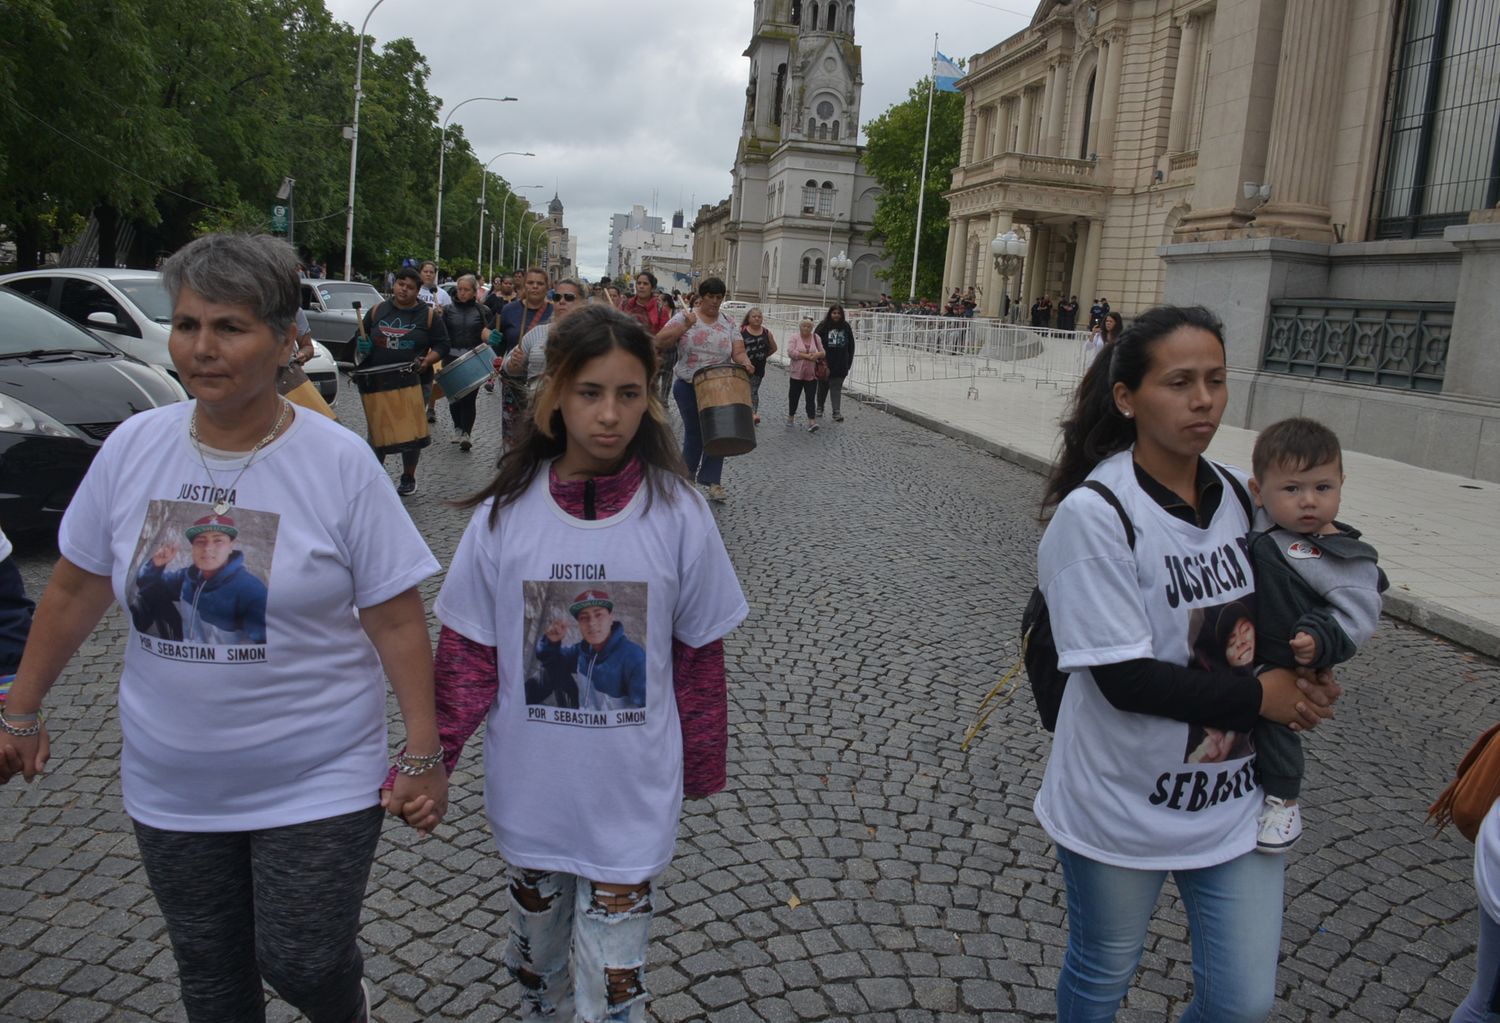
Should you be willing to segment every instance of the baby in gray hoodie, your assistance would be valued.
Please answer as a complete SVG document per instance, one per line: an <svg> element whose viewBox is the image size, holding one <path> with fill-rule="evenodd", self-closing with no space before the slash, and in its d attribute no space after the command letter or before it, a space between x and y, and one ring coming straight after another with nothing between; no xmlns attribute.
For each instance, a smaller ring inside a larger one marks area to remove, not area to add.
<svg viewBox="0 0 1500 1023"><path fill-rule="evenodd" d="M1344 477L1340 442L1330 429L1311 419L1291 417L1261 431L1254 448L1250 490L1258 505L1248 543L1256 579L1256 659L1263 664L1288 668L1326 668L1348 660L1375 632L1387 583L1373 547L1361 539L1360 531L1336 520ZM1258 850L1281 854L1299 839L1303 828L1297 801L1305 766L1300 737L1286 726L1261 718L1254 733L1259 775L1266 797L1258 831Z"/></svg>

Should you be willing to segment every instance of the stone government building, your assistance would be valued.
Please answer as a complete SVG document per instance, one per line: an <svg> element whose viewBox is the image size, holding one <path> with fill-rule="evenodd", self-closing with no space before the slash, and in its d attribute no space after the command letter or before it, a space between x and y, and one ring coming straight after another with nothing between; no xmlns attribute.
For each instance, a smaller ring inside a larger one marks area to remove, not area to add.
<svg viewBox="0 0 1500 1023"><path fill-rule="evenodd" d="M959 87L965 98L964 147L952 180L945 288L976 286L985 315L1000 310L1001 279L990 260L989 241L1013 227L1028 239L1023 275L1009 284L1024 309L1037 294L1077 294L1085 307L1101 295L1125 315L1162 301L1206 304L1224 318L1234 387L1226 423L1255 429L1291 414L1312 414L1337 430L1348 447L1449 472L1500 482L1500 155L1500 4L1493 0L1043 0L1026 29L973 57Z"/></svg>

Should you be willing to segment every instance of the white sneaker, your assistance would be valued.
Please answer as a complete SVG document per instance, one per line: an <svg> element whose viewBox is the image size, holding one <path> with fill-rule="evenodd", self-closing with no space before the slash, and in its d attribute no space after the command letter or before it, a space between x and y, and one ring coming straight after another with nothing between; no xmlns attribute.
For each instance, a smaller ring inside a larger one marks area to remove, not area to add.
<svg viewBox="0 0 1500 1023"><path fill-rule="evenodd" d="M1269 854L1283 854L1300 839L1303 829L1299 807L1296 803L1288 804L1278 797L1267 796L1258 822L1257 851Z"/></svg>
<svg viewBox="0 0 1500 1023"><path fill-rule="evenodd" d="M708 500L716 502L726 502L728 496L725 488L719 484L710 484L707 488L707 496Z"/></svg>
<svg viewBox="0 0 1500 1023"><path fill-rule="evenodd" d="M370 988L367 980L361 977L361 986L363 1001L364 1023L373 1023L371 1012L371 1003Z"/></svg>

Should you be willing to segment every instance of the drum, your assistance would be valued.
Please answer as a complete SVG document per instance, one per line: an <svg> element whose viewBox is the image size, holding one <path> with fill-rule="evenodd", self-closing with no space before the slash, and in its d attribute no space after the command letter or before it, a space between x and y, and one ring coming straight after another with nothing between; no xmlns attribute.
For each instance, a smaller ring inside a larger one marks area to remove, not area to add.
<svg viewBox="0 0 1500 1023"><path fill-rule="evenodd" d="M350 376L360 394L366 417L369 440L378 455L417 451L429 445L430 439L419 374L412 364L403 363L355 370Z"/></svg>
<svg viewBox="0 0 1500 1023"><path fill-rule="evenodd" d="M749 373L737 365L707 367L694 374L693 384L697 402L704 454L714 457L724 457L745 454L756 446Z"/></svg>
<svg viewBox="0 0 1500 1023"><path fill-rule="evenodd" d="M279 368L276 383L278 393L294 404L336 420L337 416L308 377L300 365L292 364Z"/></svg>
<svg viewBox="0 0 1500 1023"><path fill-rule="evenodd" d="M440 386L450 402L459 400L474 392L485 382L491 378L493 354L489 344L484 344L467 351L461 355L444 363L443 368L436 375L436 386Z"/></svg>

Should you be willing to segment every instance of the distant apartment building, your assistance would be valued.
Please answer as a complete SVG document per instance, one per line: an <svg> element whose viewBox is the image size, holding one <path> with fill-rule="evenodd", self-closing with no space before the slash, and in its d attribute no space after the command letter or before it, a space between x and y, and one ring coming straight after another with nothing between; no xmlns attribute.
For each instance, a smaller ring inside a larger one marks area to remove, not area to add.
<svg viewBox="0 0 1500 1023"><path fill-rule="evenodd" d="M669 226L661 217L648 215L644 206L636 203L629 212L612 215L606 274L615 279L628 278L644 270L654 273L663 286L680 288L691 281L693 243L691 230L684 225L684 215L681 210L675 211Z"/></svg>

